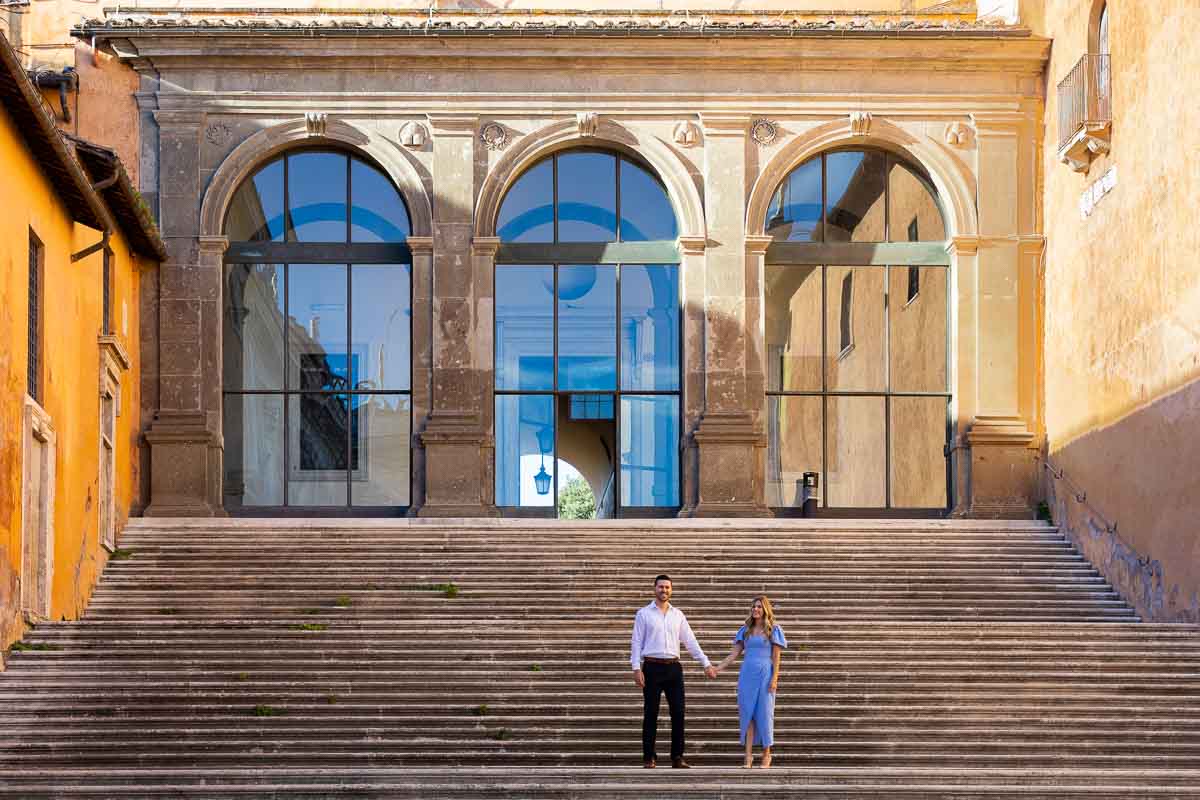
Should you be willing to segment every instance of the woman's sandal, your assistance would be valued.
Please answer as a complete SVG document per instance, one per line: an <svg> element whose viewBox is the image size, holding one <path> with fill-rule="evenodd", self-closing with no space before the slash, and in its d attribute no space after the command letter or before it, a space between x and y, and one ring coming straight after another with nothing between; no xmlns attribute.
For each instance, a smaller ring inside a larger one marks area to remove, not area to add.
<svg viewBox="0 0 1200 800"><path fill-rule="evenodd" d="M761 768L766 769L770 768L772 759L772 754L768 753L764 753L761 759Z"/></svg>
<svg viewBox="0 0 1200 800"><path fill-rule="evenodd" d="M744 758L743 767L747 769L752 768L753 760L753 756L748 756Z"/></svg>

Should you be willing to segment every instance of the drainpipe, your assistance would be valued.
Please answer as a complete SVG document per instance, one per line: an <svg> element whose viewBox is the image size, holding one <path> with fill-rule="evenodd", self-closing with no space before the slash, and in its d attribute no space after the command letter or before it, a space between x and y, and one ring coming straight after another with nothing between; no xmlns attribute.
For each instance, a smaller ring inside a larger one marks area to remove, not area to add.
<svg viewBox="0 0 1200 800"><path fill-rule="evenodd" d="M60 72L49 70L35 70L30 73L30 77L34 84L40 88L57 88L58 90L63 121L71 123L71 117L67 99L67 92L77 90L79 83L78 75L73 67L67 66Z"/></svg>

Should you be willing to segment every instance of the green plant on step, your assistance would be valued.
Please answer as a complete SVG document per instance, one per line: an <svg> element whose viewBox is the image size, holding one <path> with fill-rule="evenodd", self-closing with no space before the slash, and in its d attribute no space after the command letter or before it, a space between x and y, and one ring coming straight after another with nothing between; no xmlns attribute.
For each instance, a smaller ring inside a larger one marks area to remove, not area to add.
<svg viewBox="0 0 1200 800"><path fill-rule="evenodd" d="M508 740L512 738L512 732L507 728L500 728L494 733L494 737L496 740L503 741Z"/></svg>
<svg viewBox="0 0 1200 800"><path fill-rule="evenodd" d="M94 709L91 713L93 716L105 718L110 718L116 716L116 709L107 707L103 708Z"/></svg>
<svg viewBox="0 0 1200 800"><path fill-rule="evenodd" d="M12 652L27 652L32 651L37 652L56 651L61 649L59 646L46 643L36 643L16 642L11 647Z"/></svg>
<svg viewBox="0 0 1200 800"><path fill-rule="evenodd" d="M117 561L126 560L132 558L135 551L127 548L116 548L110 555L110 561Z"/></svg>
<svg viewBox="0 0 1200 800"><path fill-rule="evenodd" d="M329 626L327 624L317 623L302 623L289 626L292 630L316 632L327 630Z"/></svg>
<svg viewBox="0 0 1200 800"><path fill-rule="evenodd" d="M244 671L236 674L235 677L238 681L247 681L249 678L249 673Z"/></svg>
<svg viewBox="0 0 1200 800"><path fill-rule="evenodd" d="M331 693L326 695L325 698L326 703L331 705L337 703L338 699L337 695Z"/></svg>
<svg viewBox="0 0 1200 800"><path fill-rule="evenodd" d="M282 714L283 710L279 708L264 704L259 704L254 707L253 711L253 715L257 717L267 717L278 716Z"/></svg>
<svg viewBox="0 0 1200 800"><path fill-rule="evenodd" d="M489 706L486 704L481 704L472 709L472 713L476 716L485 716L489 711Z"/></svg>
<svg viewBox="0 0 1200 800"><path fill-rule="evenodd" d="M530 666L530 671L535 672L540 672L542 671L542 667L538 664L534 664Z"/></svg>
<svg viewBox="0 0 1200 800"><path fill-rule="evenodd" d="M1038 504L1036 513L1037 519L1048 523L1053 524L1053 517L1049 505L1043 501Z"/></svg>
<svg viewBox="0 0 1200 800"><path fill-rule="evenodd" d="M335 601L335 605L340 608L348 608L352 604L352 600L350 596L346 595L339 595Z"/></svg>

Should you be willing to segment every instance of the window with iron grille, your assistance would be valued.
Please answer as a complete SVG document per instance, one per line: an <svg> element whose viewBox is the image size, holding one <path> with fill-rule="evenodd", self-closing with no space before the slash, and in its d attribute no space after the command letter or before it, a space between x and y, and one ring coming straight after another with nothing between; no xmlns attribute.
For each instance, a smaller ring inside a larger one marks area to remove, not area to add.
<svg viewBox="0 0 1200 800"><path fill-rule="evenodd" d="M40 391L41 343L40 330L41 318L41 293L42 243L31 229L29 235L28 285L28 342L27 391L30 397L40 403L42 400Z"/></svg>

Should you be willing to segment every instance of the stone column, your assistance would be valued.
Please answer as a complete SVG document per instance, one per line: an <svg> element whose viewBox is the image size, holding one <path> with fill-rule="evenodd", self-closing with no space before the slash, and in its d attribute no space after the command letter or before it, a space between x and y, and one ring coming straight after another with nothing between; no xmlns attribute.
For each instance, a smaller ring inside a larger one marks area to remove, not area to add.
<svg viewBox="0 0 1200 800"><path fill-rule="evenodd" d="M168 260L159 269L159 406L145 437L150 446L151 493L147 516L208 516L221 515L221 436L220 429L221 371L220 279L226 239L217 236L201 242L198 236L200 196L200 136L204 121L203 113L159 110L155 114L159 129L159 224L168 252Z"/></svg>
<svg viewBox="0 0 1200 800"><path fill-rule="evenodd" d="M474 196L474 156L478 118L465 115L429 115L432 132L434 199L433 203L432 320L432 384L431 411L421 439L425 449L425 497L419 516L477 516L497 514L486 482L489 471L480 369L474 344L481 331L476 307L478 287L471 247Z"/></svg>
<svg viewBox="0 0 1200 800"><path fill-rule="evenodd" d="M426 493L426 467L425 452L422 446L422 435L426 427L431 407L432 377L432 294L433 238L425 236L408 236L407 241L412 254L412 308L413 320L411 404L413 425L411 466L412 474L410 506L410 515L415 515L424 504Z"/></svg>
<svg viewBox="0 0 1200 800"><path fill-rule="evenodd" d="M1027 325L1021 301L1034 302L1022 285L1020 221L1022 205L1032 202L1032 188L1023 184L1028 182L1028 171L1021 162L1022 136L1027 136L1025 115L977 115L980 232L975 280L977 303L973 337L977 355L974 388L975 402L974 419L966 438L971 448L970 513L974 516L1031 517L1036 495L1036 466L1032 446L1036 437L1030 408L1022 406L1022 386L1035 378L1036 354L1028 341L1023 341L1022 327Z"/></svg>
<svg viewBox="0 0 1200 800"><path fill-rule="evenodd" d="M748 308L749 294L757 284L748 280L745 249L746 147L750 119L746 115L703 115L705 151L705 200L709 242L705 254L704 313L705 404L702 420L694 437L699 449L698 503L693 514L697 516L762 516L769 513L764 501L764 464L765 442L760 419L761 394L751 398L748 379L756 371L753 323L758 303Z"/></svg>

